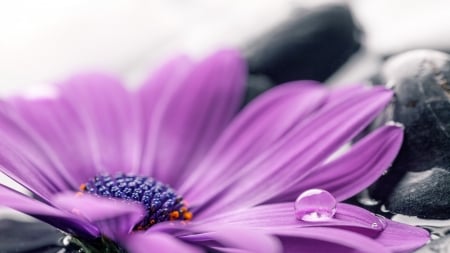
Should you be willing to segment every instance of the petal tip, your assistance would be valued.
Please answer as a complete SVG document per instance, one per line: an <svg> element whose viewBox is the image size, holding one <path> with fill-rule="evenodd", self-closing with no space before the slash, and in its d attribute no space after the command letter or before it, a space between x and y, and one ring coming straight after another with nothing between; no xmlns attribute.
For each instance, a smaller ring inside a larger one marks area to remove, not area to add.
<svg viewBox="0 0 450 253"><path fill-rule="evenodd" d="M230 63L236 64L238 63L243 64L245 60L242 54L238 49L230 48L224 48L219 50L214 53L209 57L208 58L215 61L227 63L232 62Z"/></svg>

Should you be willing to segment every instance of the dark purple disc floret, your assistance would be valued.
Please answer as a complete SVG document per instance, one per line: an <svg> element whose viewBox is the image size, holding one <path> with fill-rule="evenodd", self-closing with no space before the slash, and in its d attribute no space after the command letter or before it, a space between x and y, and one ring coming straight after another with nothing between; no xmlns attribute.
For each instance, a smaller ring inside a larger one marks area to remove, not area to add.
<svg viewBox="0 0 450 253"><path fill-rule="evenodd" d="M192 219L192 214L187 208L182 197L177 194L172 188L152 178L122 174L112 176L105 174L106 175L97 176L89 180L87 183L80 186L80 190L91 194L108 198L112 198L119 199L141 203L145 208L146 212L146 216L135 226L135 230L144 230L157 223L166 221L183 220L188 220Z"/></svg>

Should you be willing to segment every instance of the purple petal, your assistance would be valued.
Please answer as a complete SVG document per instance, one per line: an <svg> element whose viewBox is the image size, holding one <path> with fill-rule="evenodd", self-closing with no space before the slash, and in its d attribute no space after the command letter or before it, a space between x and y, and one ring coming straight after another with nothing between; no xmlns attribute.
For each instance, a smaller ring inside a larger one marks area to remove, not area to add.
<svg viewBox="0 0 450 253"><path fill-rule="evenodd" d="M358 253L356 252L375 253L387 253L391 252L389 249L372 239L353 232L340 229L321 227L309 227L311 228L295 229L287 229L283 231L279 231L278 236L280 236L282 241L284 252L290 253L299 252L340 252L344 253L351 252Z"/></svg>
<svg viewBox="0 0 450 253"><path fill-rule="evenodd" d="M204 221L205 223L218 224L226 224L238 226L243 226L249 228L256 228L260 230L266 230L271 233L288 228L322 227L338 227L344 230L357 232L367 236L376 236L383 231L383 221L372 213L364 209L351 205L339 203L336 208L337 212L331 220L312 222L297 220L294 213L294 204L293 203L285 203L265 205L254 207L237 212L230 212L230 213L213 217Z"/></svg>
<svg viewBox="0 0 450 253"><path fill-rule="evenodd" d="M35 193L42 198L47 198L54 193L66 190L71 188L72 184L70 180L71 176L67 172L52 148L44 137L39 135L38 131L23 118L19 109L14 106L15 99L7 102L3 102L0 106L0 168L3 172ZM30 106L38 108L42 104L40 100L33 102L29 102Z"/></svg>
<svg viewBox="0 0 450 253"><path fill-rule="evenodd" d="M193 69L193 62L187 57L183 55L172 59L155 71L140 89L136 95L140 105L141 125L142 123L141 135L143 136L143 140L141 158L141 165L139 171L141 175L152 175L154 170L153 165L158 148L156 140L161 117L164 113L164 104L166 104L170 98L170 94L184 81L187 75Z"/></svg>
<svg viewBox="0 0 450 253"><path fill-rule="evenodd" d="M325 253L329 252L336 253L361 253L357 249L353 249L345 246L330 242L305 238L289 236L281 236L280 239L283 246L283 252L287 253L310 252L314 252Z"/></svg>
<svg viewBox="0 0 450 253"><path fill-rule="evenodd" d="M278 240L265 233L259 231L244 229L241 227L232 227L228 225L223 225L221 226L215 225L213 226L201 226L196 227L190 226L190 232L185 235L178 235L179 238L191 243L221 252L251 252L266 253L281 252L281 248Z"/></svg>
<svg viewBox="0 0 450 253"><path fill-rule="evenodd" d="M49 200L52 194L61 190L56 186L54 186L51 179L40 171L40 168L38 168L22 154L12 149L12 147L7 145L3 142L4 143L0 143L0 170L8 176L44 200Z"/></svg>
<svg viewBox="0 0 450 253"><path fill-rule="evenodd" d="M322 87L313 82L292 82L275 88L255 100L242 111L230 125L214 146L205 159L187 179L179 190L188 199L194 199L203 192L210 191L210 185L216 183L221 177L226 178L234 173L285 134L303 118L319 108L324 103L326 96L326 90Z"/></svg>
<svg viewBox="0 0 450 253"><path fill-rule="evenodd" d="M386 219L387 225L386 229L375 238L377 242L384 245L390 249L394 252L398 253L402 253L411 252L419 248L427 243L430 239L430 234L425 230L421 228L415 227Z"/></svg>
<svg viewBox="0 0 450 253"><path fill-rule="evenodd" d="M373 183L376 179L380 177L391 164L395 158L401 146L403 135L403 128L391 125L378 129L360 141L349 151L337 159L323 165L321 165L305 178L296 181L290 192L278 198L273 199L272 202L291 201L297 197L302 192L308 189L315 188L324 189L328 191L340 201L348 198L359 192Z"/></svg>
<svg viewBox="0 0 450 253"><path fill-rule="evenodd" d="M271 236L265 231L246 227L239 224L235 225L224 222L220 223L208 222L203 222L197 223L193 221L187 224L179 223L163 223L157 224L147 231L147 233L155 233L153 232L173 234L172 235L189 243L205 248L218 250L220 252L280 252L280 245L277 239Z"/></svg>
<svg viewBox="0 0 450 253"><path fill-rule="evenodd" d="M57 195L54 200L55 205L64 209L95 225L99 229L100 233L115 241L119 241L130 233L133 228L144 216L145 212L141 206L133 203L110 199L87 195L85 194L81 196L69 193Z"/></svg>
<svg viewBox="0 0 450 253"><path fill-rule="evenodd" d="M89 159L87 163L88 168L73 168L73 170L82 170L84 174L88 174L92 177L95 172L99 173L106 172L110 173L136 171L139 165L139 153L141 146L138 123L138 116L137 104L134 104L131 93L126 90L119 81L109 76L98 74L86 74L73 77L64 83L60 85L61 100L69 106L68 110L72 109L72 115L74 115L74 122L68 114L66 120L77 126L69 128L73 138L80 138L84 141L84 145L79 145L80 143L75 140L77 144L72 152L65 150L62 152L71 154L72 159L66 162L69 164L73 162L77 165L81 163L76 158L79 154L84 159ZM86 151L90 156L86 158ZM86 162L82 164L86 166Z"/></svg>
<svg viewBox="0 0 450 253"><path fill-rule="evenodd" d="M191 170L204 155L233 117L239 108L244 93L245 75L245 66L239 54L235 51L225 50L215 54L200 63L187 75L185 79L166 94L162 94L164 99L156 104L155 112L151 120L155 123L151 125L157 129L151 129L154 148L149 150L154 152L153 164L145 164L145 166L154 168L152 175L164 182L176 187L178 180L191 174Z"/></svg>
<svg viewBox="0 0 450 253"><path fill-rule="evenodd" d="M71 214L55 208L42 202L32 199L4 186L0 185L0 205L8 207L32 216L45 222L69 233L85 237L92 237L98 235L98 230L89 223L77 218Z"/></svg>
<svg viewBox="0 0 450 253"><path fill-rule="evenodd" d="M391 98L392 92L383 88L376 88L354 92L352 97L335 98L339 101L330 101L333 106L326 105L312 116L306 119L294 129L264 151L261 155L232 175L217 181L215 187L223 187L225 191L215 197L210 197L211 202L203 201L209 204L201 207L205 210L197 211L197 217L207 217L215 213L237 208L241 208L264 202L288 191L293 187L295 182L311 173L315 167L323 162L340 147L364 128L383 108ZM227 185L223 182L234 182L232 185Z"/></svg>
<svg viewBox="0 0 450 253"><path fill-rule="evenodd" d="M0 116L0 126L5 137L2 137L4 153L14 154L1 160L4 165L6 173L33 191L48 198L53 193L76 189L89 178L100 172L109 171L128 171L138 167L140 146L136 122L131 97L118 81L104 75L87 74L74 77L61 84L59 97L33 100L18 98L11 99L2 107L3 111ZM35 180L29 180L30 176Z"/></svg>
<svg viewBox="0 0 450 253"><path fill-rule="evenodd" d="M204 252L202 249L192 246L181 241L170 235L162 233L134 233L129 236L122 242L127 250L131 253L146 253L150 252L177 253L199 253Z"/></svg>
<svg viewBox="0 0 450 253"><path fill-rule="evenodd" d="M298 232L307 229L313 228L322 229L331 228L338 229L343 233L353 232L347 236L353 236L357 240L363 236L369 238L379 244L395 252L409 252L424 245L429 239L429 233L423 229L395 222L376 215L362 208L347 204L338 203L335 216L331 220L325 221L310 222L298 220L295 217L293 203L281 203L254 207L237 212L232 212L207 219L202 221L210 226L216 226L220 227L221 223L226 225L266 231L266 233L282 236L283 241L284 236L288 235L292 232L296 236L309 239L324 240L321 236L316 238L309 236L305 236ZM311 245L295 245L293 241L289 241L289 247L295 248L304 246L311 247ZM334 240L330 240L334 245L335 243L349 247L348 242L341 242ZM284 232L292 231L288 233Z"/></svg>

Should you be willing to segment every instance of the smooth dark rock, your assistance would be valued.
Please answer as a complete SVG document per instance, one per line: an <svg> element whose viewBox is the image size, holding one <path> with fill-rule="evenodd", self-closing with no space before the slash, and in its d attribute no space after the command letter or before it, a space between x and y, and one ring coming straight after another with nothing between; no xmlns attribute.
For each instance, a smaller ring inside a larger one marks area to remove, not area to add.
<svg viewBox="0 0 450 253"><path fill-rule="evenodd" d="M63 246L62 241L63 235L60 231L53 227L41 222L27 222L5 219L0 219L0 253L55 253L62 249Z"/></svg>
<svg viewBox="0 0 450 253"><path fill-rule="evenodd" d="M392 102L374 123L372 127L377 127L388 121L394 121L402 123L405 127L405 135L403 144L399 154L388 173L379 180L371 189L372 196L385 202L386 207L392 212L429 218L442 219L450 219L450 176L450 124L450 58L447 54L429 50L419 50L405 53L392 58L384 66L379 80L394 90L395 96Z"/></svg>
<svg viewBox="0 0 450 253"><path fill-rule="evenodd" d="M350 9L345 5L329 5L310 10L297 10L286 23L281 24L273 30L263 35L255 41L250 42L244 51L249 65L250 74L263 75L269 78L272 82L277 84L288 81L305 79L323 81L330 77L349 57L359 49L361 33L354 21Z"/></svg>
<svg viewBox="0 0 450 253"><path fill-rule="evenodd" d="M245 95L244 105L246 104L262 93L269 89L275 85L267 76L263 75L249 75L247 82L246 97Z"/></svg>
<svg viewBox="0 0 450 253"><path fill-rule="evenodd" d="M403 54L388 61L382 74L387 85L392 86L395 93L395 98L392 105L392 109L385 112L393 115L385 115L405 125L405 137L404 144L398 158L398 166L407 171L421 171L436 167L440 167L450 170L450 82L450 57L446 54L433 51L424 51L420 50Z"/></svg>
<svg viewBox="0 0 450 253"><path fill-rule="evenodd" d="M425 218L440 219L448 219L450 215L449 213L450 201L450 189L449 185L450 179L450 173L446 170L438 168L434 168L432 169L420 172L407 172L400 182L395 187L387 199L385 204L388 209L397 213Z"/></svg>

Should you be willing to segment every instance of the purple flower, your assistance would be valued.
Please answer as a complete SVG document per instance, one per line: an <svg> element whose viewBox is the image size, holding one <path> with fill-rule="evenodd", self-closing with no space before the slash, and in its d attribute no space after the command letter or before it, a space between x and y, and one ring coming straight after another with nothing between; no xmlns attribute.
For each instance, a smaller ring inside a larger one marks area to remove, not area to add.
<svg viewBox="0 0 450 253"><path fill-rule="evenodd" d="M310 81L294 82L277 87L259 97L238 114L245 89L245 65L237 52L225 49L198 63L184 57L174 59L160 69L137 91L129 92L115 79L102 75L88 75L76 76L59 86L55 97L30 100L16 97L2 102L0 109L0 163L2 171L31 191L34 199L0 185L0 203L40 219L70 234L73 242L84 246L88 252L94 244L112 248L119 247L129 252L311 252L409 252L428 242L428 234L425 230L387 220L355 206L339 203L335 206L333 196L340 201L356 194L369 185L387 169L400 148L403 132L397 125L387 125L366 136L338 158L329 157L354 137L377 115L390 100L392 93L384 88L367 88L359 86L330 90ZM294 210L294 202L299 194L313 188L320 188L329 192L313 190L323 195L299 199Z"/></svg>

